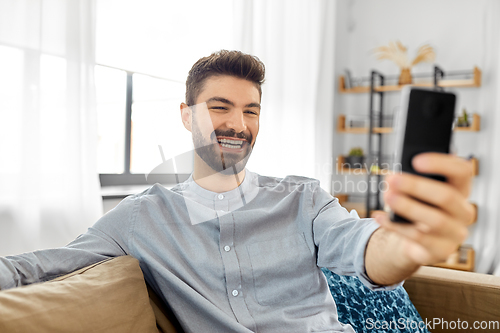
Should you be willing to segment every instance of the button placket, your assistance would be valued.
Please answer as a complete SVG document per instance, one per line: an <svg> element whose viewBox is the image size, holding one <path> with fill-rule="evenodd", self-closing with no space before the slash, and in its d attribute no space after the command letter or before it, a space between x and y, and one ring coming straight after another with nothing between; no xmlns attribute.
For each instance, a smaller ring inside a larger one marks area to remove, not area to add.
<svg viewBox="0 0 500 333"><path fill-rule="evenodd" d="M255 324L243 297L242 298L242 286L241 269L239 261L235 251L234 250L234 229L235 225L233 213L228 213L219 217L220 232L219 239L221 257L223 262L226 286L229 304L237 320L241 323L245 323L253 327Z"/></svg>

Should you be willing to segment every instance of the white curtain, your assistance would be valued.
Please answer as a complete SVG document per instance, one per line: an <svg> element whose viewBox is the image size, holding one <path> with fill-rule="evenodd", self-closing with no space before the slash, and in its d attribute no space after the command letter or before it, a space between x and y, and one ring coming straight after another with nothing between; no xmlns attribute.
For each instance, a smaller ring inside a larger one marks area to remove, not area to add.
<svg viewBox="0 0 500 333"><path fill-rule="evenodd" d="M290 174L312 177L320 180L323 188L330 190L332 166L332 148L334 72L333 71L335 2L326 0L315 0L311 1L299 0L235 0L234 4L235 44L237 49L258 56L266 66L266 81L263 87L262 109L260 120L260 132L253 152L248 164L250 170L269 176L284 176Z"/></svg>
<svg viewBox="0 0 500 333"><path fill-rule="evenodd" d="M471 233L467 243L471 244L476 252L475 272L488 273L500 276L500 175L497 170L500 162L500 113L500 2L492 0L483 3L484 30L483 41L484 48L480 51L483 56L483 83L479 91L480 95L478 99L479 109L484 111L481 121L481 131L476 134L481 136L481 144L476 148L476 152L480 158L480 174L475 181L473 194L474 200L478 205L478 220L470 229Z"/></svg>
<svg viewBox="0 0 500 333"><path fill-rule="evenodd" d="M0 255L5 255L64 245L75 238L100 217L102 211L95 157L96 153L97 133L93 71L95 55L95 2L88 0L0 0Z"/></svg>

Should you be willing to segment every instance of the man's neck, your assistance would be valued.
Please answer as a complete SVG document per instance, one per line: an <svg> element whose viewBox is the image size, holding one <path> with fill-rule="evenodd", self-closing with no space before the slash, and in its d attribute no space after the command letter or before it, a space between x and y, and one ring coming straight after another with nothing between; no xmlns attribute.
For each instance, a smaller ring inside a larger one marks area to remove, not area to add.
<svg viewBox="0 0 500 333"><path fill-rule="evenodd" d="M237 188L243 181L246 174L244 169L235 175L234 173L227 175L225 175L218 172L215 172L204 163L201 165L195 161L195 165L193 175L193 180L200 186L205 189L213 192L220 193L230 191Z"/></svg>

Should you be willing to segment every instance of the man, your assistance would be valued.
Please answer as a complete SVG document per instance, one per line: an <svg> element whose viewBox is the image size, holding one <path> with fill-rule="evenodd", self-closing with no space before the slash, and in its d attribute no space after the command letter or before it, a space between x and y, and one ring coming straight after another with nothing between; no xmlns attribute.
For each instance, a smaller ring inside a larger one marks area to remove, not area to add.
<svg viewBox="0 0 500 333"><path fill-rule="evenodd" d="M127 198L69 245L60 249L46 250L0 259L0 288L4 289L37 281L44 281L109 257L131 254L139 260L146 280L170 305L187 332L353 332L352 326L338 323L335 305L319 267L326 267L339 274L355 274L368 286L374 289L390 288L412 274L420 265L441 261L454 251L467 235L466 225L472 219L473 209L467 201L472 174L469 163L453 156L430 154L418 156L412 161L418 171L446 175L448 184L410 175L396 175L388 179L389 187L384 198L394 211L414 221L413 225L395 225L383 213L375 219L355 219L331 196L320 188L318 181L299 177L276 178L260 176L245 169L245 165L255 144L259 129L261 86L264 80L264 66L257 58L234 51L220 51L198 61L191 70L187 80L186 103L181 103L181 115L184 126L192 133L195 150L194 171L190 179L168 190L157 184L140 194Z"/></svg>

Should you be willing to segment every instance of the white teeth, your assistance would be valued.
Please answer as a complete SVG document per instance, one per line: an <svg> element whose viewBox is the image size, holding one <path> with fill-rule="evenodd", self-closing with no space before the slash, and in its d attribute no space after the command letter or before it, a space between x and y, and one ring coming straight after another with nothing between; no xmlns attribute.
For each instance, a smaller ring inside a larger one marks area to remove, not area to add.
<svg viewBox="0 0 500 333"><path fill-rule="evenodd" d="M240 140L223 139L220 139L219 142L224 143L228 143L236 145L242 145L242 141Z"/></svg>
<svg viewBox="0 0 500 333"><path fill-rule="evenodd" d="M242 147L243 141L239 140L223 139L219 139L219 144L223 147L233 149L238 149Z"/></svg>
<svg viewBox="0 0 500 333"><path fill-rule="evenodd" d="M238 149L241 148L241 145L234 145L221 143L220 145L223 147L228 148L234 149Z"/></svg>

